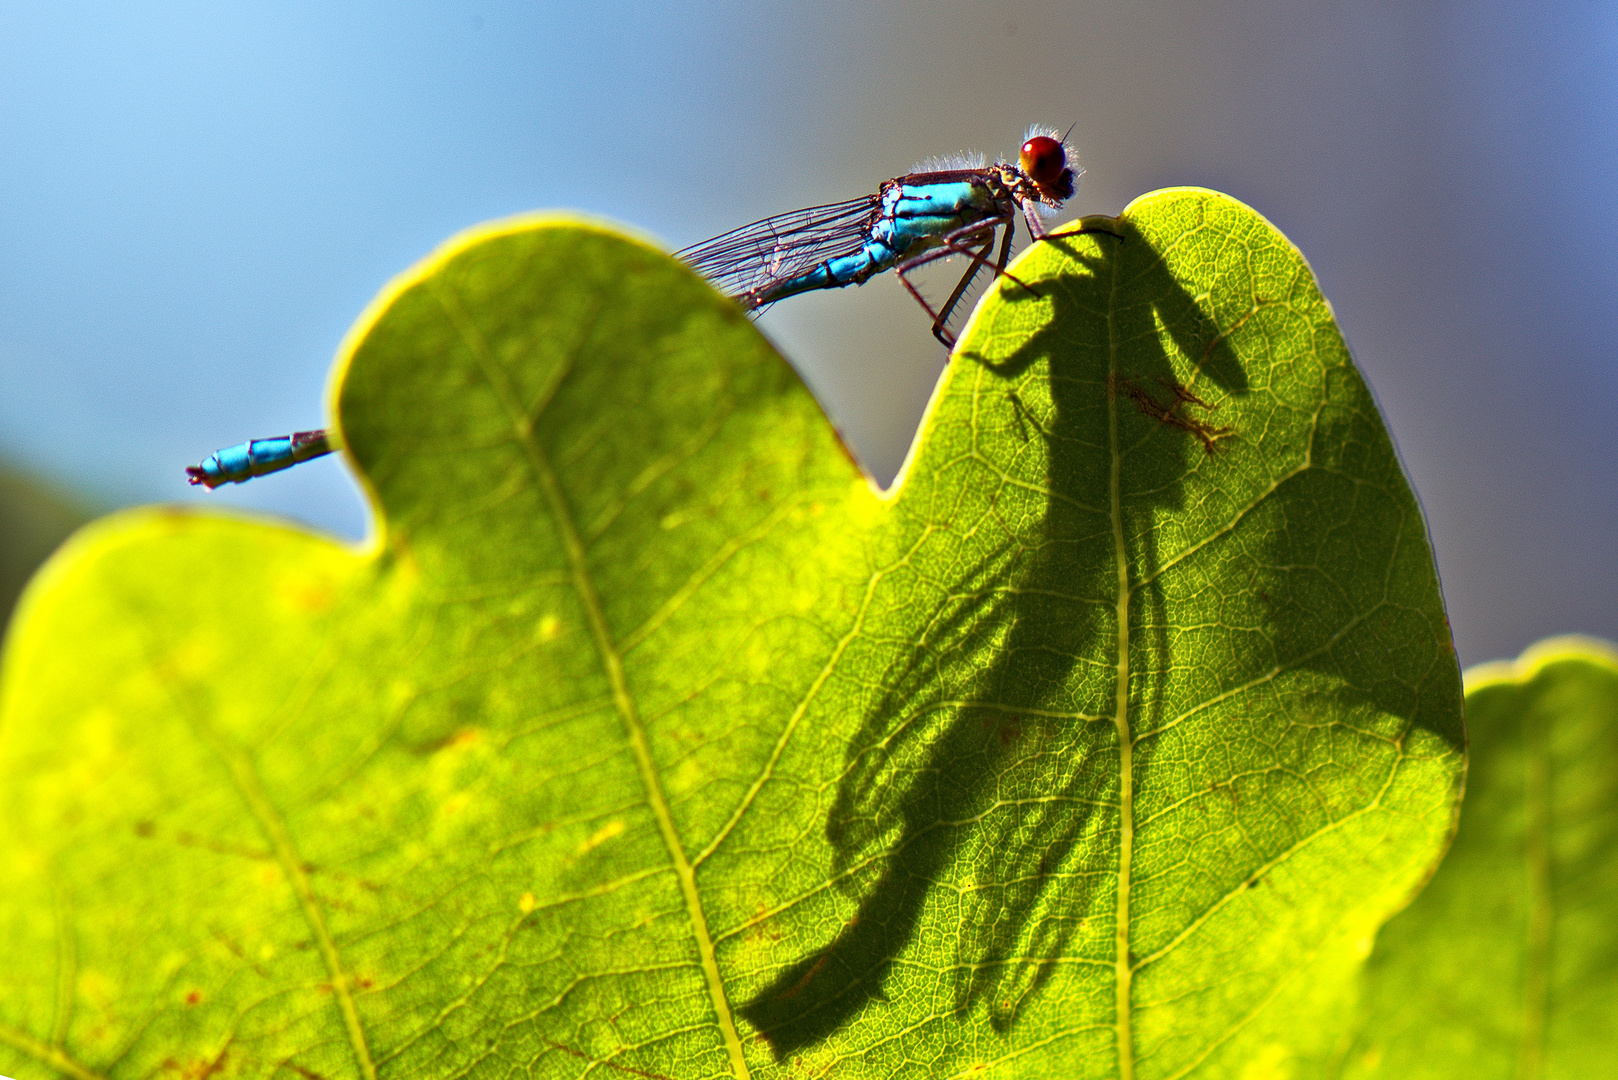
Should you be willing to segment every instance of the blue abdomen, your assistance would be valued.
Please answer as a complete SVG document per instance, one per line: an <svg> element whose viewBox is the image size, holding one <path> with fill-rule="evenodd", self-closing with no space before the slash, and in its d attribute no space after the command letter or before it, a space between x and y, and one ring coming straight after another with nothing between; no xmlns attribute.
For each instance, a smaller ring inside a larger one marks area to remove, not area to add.
<svg viewBox="0 0 1618 1080"><path fill-rule="evenodd" d="M962 180L919 182L892 181L882 192L879 217L872 224L864 244L855 252L825 260L810 270L779 282L755 295L755 304L759 306L799 293L862 283L906 258L937 245L942 236L994 213L994 197L981 182Z"/></svg>
<svg viewBox="0 0 1618 1080"><path fill-rule="evenodd" d="M288 436L255 440L218 451L199 465L185 468L192 485L203 485L211 489L226 483L242 483L252 478L282 470L304 461L331 453L334 448L327 431L301 431Z"/></svg>

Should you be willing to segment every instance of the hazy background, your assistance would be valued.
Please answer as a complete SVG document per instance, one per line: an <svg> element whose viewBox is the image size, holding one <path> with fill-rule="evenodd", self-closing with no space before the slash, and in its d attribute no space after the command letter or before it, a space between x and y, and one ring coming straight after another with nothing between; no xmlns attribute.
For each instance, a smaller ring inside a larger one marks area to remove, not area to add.
<svg viewBox="0 0 1618 1080"><path fill-rule="evenodd" d="M367 525L357 491L335 459L212 496L186 487L181 469L224 444L323 425L326 370L342 334L381 285L456 230L530 208L575 207L614 216L678 248L766 214L860 194L934 153L1013 153L1030 121L1069 125L1089 170L1073 210L1112 214L1152 188L1193 183L1225 190L1263 212L1307 254L1384 409L1429 519L1462 663L1509 655L1550 632L1618 633L1618 6L1590 0L1560 4L1046 3L834 3L538 4L282 3L269 5L8 3L0 8L0 457L65 493L70 507L186 500L269 511L356 538ZM782 305L762 321L879 478L895 471L945 357L898 283L886 280Z"/></svg>

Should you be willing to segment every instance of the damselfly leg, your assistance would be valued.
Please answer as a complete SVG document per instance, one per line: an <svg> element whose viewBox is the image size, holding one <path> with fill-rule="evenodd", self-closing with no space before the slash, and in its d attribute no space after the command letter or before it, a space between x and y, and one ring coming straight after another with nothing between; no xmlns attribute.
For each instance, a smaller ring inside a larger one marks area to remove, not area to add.
<svg viewBox="0 0 1618 1080"><path fill-rule="evenodd" d="M930 249L899 264L896 268L899 279L932 320L932 331L936 339L949 348L953 348L954 338L945 325L968 287L987 262L988 253L993 250L996 228L1010 222L998 217L968 225L942 238L941 246ZM945 303L936 311L911 279L910 273L934 262L957 255L970 255L971 262ZM1006 260L1009 255L1009 229L1007 229L1008 242L1002 242L1001 258L995 268L997 275L1003 273Z"/></svg>
<svg viewBox="0 0 1618 1080"><path fill-rule="evenodd" d="M1037 291L1006 270L1014 231L1014 214L1008 212L964 226L940 238L940 246L929 249L899 264L896 269L899 277L914 298L933 319L932 334L947 347L953 348L955 339L945 325L977 274L987 265L988 252L993 249L996 229L1004 227L999 254L992 268L996 277L1004 276L1035 295L1039 295ZM909 273L934 262L957 254L971 255L972 262L941 309L935 310L910 279ZM975 244L974 237L980 238Z"/></svg>
<svg viewBox="0 0 1618 1080"><path fill-rule="evenodd" d="M1125 239L1124 235L1109 229L1098 227L1082 227L1078 229L1051 233L1044 233L1034 236L1034 242L1047 242L1059 239L1092 234L1102 234L1111 236L1121 241Z"/></svg>
<svg viewBox="0 0 1618 1080"><path fill-rule="evenodd" d="M993 245L994 235L991 231L972 263L934 319L933 332L935 337L948 347L953 347L953 336L948 333L946 325L963 296L985 263L987 254ZM1009 260L1010 248L1014 230L1009 222L1004 229L999 254L994 268L996 276L1003 275L1010 276L1005 269ZM911 290L913 297L917 293L901 270L900 278Z"/></svg>

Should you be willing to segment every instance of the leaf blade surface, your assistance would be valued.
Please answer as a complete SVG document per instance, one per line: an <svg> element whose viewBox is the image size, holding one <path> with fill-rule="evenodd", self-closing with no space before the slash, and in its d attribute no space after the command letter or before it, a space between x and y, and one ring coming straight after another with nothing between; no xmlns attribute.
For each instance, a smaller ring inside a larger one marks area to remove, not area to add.
<svg viewBox="0 0 1618 1080"><path fill-rule="evenodd" d="M1618 652L1607 642L1567 636L1538 642L1515 661L1483 665L1467 671L1467 717L1472 746L1467 795L1454 845L1422 895L1383 929L1364 977L1365 1006L1342 1072L1347 1076L1518 1078L1603 1075L1618 1067L1618 1041L1611 1019L1618 950L1613 931L1612 898L1618 887L1618 832L1614 780L1618 773Z"/></svg>
<svg viewBox="0 0 1618 1080"><path fill-rule="evenodd" d="M1145 197L1102 233L1039 246L1015 266L974 316L896 493L871 491L796 378L730 305L658 253L594 227L542 219L501 224L459 239L389 288L350 335L336 397L343 435L379 506L378 539L364 552L258 523L170 513L138 513L97 526L45 573L6 661L0 750L9 790L4 851L29 884L3 915L43 974L0 1000L0 1024L95 1071L145 1073L162 1066L353 1075L621 1072L664 1077L739 1075L1226 1075L1256 1057L1284 1064L1330 1046L1364 940L1422 878L1447 837L1461 761L1457 679L1422 523L1382 425L1302 258L1263 219L1226 197L1189 189Z"/></svg>

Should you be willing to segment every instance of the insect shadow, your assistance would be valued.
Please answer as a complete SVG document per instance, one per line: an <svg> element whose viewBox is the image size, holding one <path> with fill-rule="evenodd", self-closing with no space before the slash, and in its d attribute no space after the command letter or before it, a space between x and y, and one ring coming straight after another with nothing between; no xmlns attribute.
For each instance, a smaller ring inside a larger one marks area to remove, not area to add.
<svg viewBox="0 0 1618 1080"><path fill-rule="evenodd" d="M1142 234L1120 221L1117 236L1087 237L1059 276L1037 284L1063 311L1004 357L957 356L956 363L981 365L979 425L1000 424L1014 460L994 464L1015 486L981 473L965 481L987 491L962 529L999 534L968 561L947 550L940 557L964 568L925 600L935 613L921 638L893 651L878 692L848 746L846 769L825 828L835 853L833 876L859 900L857 914L834 938L789 966L741 1010L781 1058L823 1040L884 994L883 987L931 903L930 926L954 926L933 944L933 962L953 980L953 1008L962 1015L983 1002L996 1029L1008 1031L1024 1007L1075 954L1111 965L1118 795L1117 668L1093 660L1116 650L1097 643L1115 641L1120 573L1112 509L1113 442L1135 447L1127 526L1131 576L1152 574L1157 558L1151 529L1139 524L1181 508L1181 481L1192 463L1239 433L1214 427L1206 397L1241 395L1248 389L1240 361ZM1154 681L1169 667L1160 593L1148 588L1144 610L1131 610L1135 654L1130 709L1154 708ZM1177 380L1169 349L1192 359L1200 391ZM937 543L959 543L954 529L944 529ZM1121 280L1132 303L1114 301Z"/></svg>

